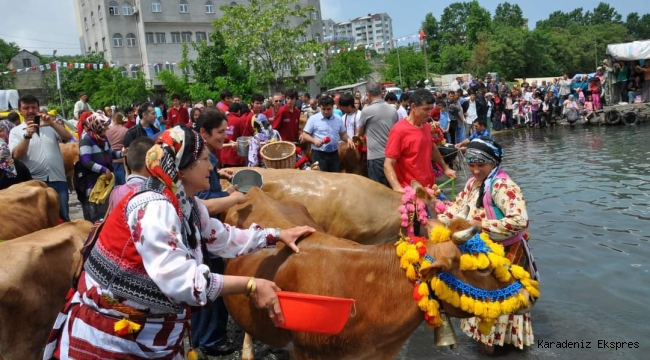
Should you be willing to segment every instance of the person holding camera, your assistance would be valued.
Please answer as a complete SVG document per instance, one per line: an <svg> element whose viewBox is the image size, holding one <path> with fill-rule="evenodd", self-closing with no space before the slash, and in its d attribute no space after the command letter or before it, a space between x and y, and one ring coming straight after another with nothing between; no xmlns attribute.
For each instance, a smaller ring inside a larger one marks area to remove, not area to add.
<svg viewBox="0 0 650 360"><path fill-rule="evenodd" d="M56 123L54 117L44 113L39 113L39 100L32 95L23 95L19 100L19 110L26 121L12 129L9 138L9 145L13 158L21 161L26 165L34 179L41 180L58 193L60 203L59 216L64 221L70 221L68 202L68 189L62 155L59 146L59 140L66 142L73 137L64 127Z"/></svg>

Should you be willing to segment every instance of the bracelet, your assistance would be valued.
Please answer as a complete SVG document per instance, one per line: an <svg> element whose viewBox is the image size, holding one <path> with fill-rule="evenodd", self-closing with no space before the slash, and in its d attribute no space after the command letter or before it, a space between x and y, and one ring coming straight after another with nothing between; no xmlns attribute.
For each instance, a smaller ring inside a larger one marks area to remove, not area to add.
<svg viewBox="0 0 650 360"><path fill-rule="evenodd" d="M244 294L248 297L255 294L256 290L256 279L253 277L251 277L248 282L246 286Z"/></svg>
<svg viewBox="0 0 650 360"><path fill-rule="evenodd" d="M266 245L269 246L273 246L279 241L280 237L281 229L277 228L273 229L267 229L268 233L266 237Z"/></svg>

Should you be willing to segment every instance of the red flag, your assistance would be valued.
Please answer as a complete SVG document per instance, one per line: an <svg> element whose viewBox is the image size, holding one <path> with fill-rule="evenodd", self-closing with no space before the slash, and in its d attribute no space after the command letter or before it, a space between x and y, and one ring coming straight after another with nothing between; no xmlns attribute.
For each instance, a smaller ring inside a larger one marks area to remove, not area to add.
<svg viewBox="0 0 650 360"><path fill-rule="evenodd" d="M70 62L69 64L68 62L68 67L71 68L75 67L74 66L74 63Z"/></svg>
<svg viewBox="0 0 650 360"><path fill-rule="evenodd" d="M424 40L426 36L423 30L421 28L419 35L419 40L422 41Z"/></svg>

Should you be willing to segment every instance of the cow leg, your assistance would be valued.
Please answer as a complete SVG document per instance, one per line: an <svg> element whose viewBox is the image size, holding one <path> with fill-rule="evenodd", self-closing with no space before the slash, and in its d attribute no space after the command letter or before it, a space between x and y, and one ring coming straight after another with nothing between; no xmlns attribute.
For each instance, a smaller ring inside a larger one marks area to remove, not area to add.
<svg viewBox="0 0 650 360"><path fill-rule="evenodd" d="M243 342L242 355L241 359L244 360L254 360L255 358L255 351L253 341L251 337L248 333L245 333L245 336Z"/></svg>

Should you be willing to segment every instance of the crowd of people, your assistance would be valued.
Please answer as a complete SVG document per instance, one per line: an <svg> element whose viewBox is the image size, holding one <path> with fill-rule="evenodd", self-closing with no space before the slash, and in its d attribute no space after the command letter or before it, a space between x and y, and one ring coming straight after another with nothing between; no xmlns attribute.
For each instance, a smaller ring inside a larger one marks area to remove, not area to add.
<svg viewBox="0 0 650 360"><path fill-rule="evenodd" d="M303 227L283 230L254 227L239 231L210 217L246 200L234 185L223 190L219 180L233 177L232 166L258 166L237 153L236 148L238 138L263 133L281 140L310 145L312 161L317 161L322 171L339 172L338 144L342 142L355 149L353 138L364 138L364 154L369 178L401 193L415 181L429 188L436 184L436 176L457 176L437 147L446 141L456 145L455 151L467 151L474 183L466 185L467 198L459 195L457 208L463 202L475 202L474 190L484 193L485 182L505 181L511 189L519 189L499 168L502 152L491 136L487 125L498 113L489 93L482 87L459 100L456 91L437 95L425 89L404 92L399 98L378 83L367 83L366 93L319 95L314 98L291 89L267 97L254 93L248 102L224 89L216 106L212 100L193 103L174 94L169 109L162 100L144 102L120 109L111 105L96 111L89 106L87 93L81 95L74 112L78 127L75 135L41 107L35 97L23 96L19 102L23 123L13 117L0 121L0 147L2 179L41 179L60 194L62 221L68 221L68 190L59 143L79 140L79 158L75 167L75 186L86 220L105 224L112 232L100 232L85 265L74 295L68 298L61 320L55 325L45 359L68 359L90 351L99 354L180 354L182 331L173 330L191 320L191 344L207 355L226 355L235 350L226 333L228 314L220 295L242 293L252 296L257 306L269 310L269 317L281 319L274 283L265 280L223 276L224 258L240 255L282 241L298 252L295 241L314 229ZM524 198L516 198L519 213L512 213L508 197L490 189L496 207L503 208L501 214L486 220L478 209L468 216L491 234L510 239L527 229ZM165 349L130 338L115 346L93 340L114 332L114 324L125 316L137 323L140 334L156 331L161 325L169 328ZM465 331L485 344L493 344L494 335L485 339ZM136 265L132 274L122 266L125 261ZM511 327L496 327L498 334L510 333ZM144 296L137 295L140 288L156 290ZM79 323L86 323L84 332L74 332ZM530 328L530 317L518 323ZM191 314L179 303L193 307ZM532 335L522 342L527 346ZM301 128L301 114L306 120Z"/></svg>

